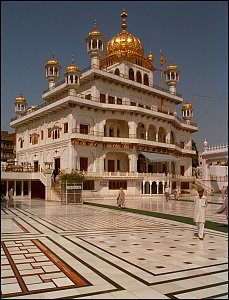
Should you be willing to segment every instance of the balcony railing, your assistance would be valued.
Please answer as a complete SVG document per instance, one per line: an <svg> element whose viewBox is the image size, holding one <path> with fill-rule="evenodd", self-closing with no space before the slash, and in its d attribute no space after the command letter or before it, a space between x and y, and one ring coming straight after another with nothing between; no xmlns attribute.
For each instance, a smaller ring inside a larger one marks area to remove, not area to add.
<svg viewBox="0 0 229 300"><path fill-rule="evenodd" d="M184 146L177 142L172 140L159 138L151 139L142 138L138 135L134 134L130 134L127 136L118 136L114 134L115 135L109 136L105 135L104 132L101 132L93 130L87 130L78 128L74 128L73 130L72 128L72 133L80 134L84 135L90 136L114 138L113 142L121 143L125 141L120 142L121 139L127 139L126 143L131 143L132 141L130 140L135 139L142 140L150 142L156 142L163 143L169 145L174 145L182 149L188 150L192 150L192 146L188 146L186 145ZM117 138L119 141L114 140Z"/></svg>

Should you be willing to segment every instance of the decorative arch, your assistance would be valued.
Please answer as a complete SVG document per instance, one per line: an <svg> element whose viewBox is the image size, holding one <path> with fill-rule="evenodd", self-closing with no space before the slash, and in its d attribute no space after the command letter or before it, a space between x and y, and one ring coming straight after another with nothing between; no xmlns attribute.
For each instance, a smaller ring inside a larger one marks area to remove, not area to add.
<svg viewBox="0 0 229 300"><path fill-rule="evenodd" d="M117 68L116 67L114 74L118 76L120 76L120 70Z"/></svg>

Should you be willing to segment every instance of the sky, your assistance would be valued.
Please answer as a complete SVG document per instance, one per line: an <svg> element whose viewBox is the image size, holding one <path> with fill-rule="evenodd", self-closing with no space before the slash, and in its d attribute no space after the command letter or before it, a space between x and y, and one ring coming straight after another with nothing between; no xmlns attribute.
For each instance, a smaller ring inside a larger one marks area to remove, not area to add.
<svg viewBox="0 0 229 300"><path fill-rule="evenodd" d="M87 53L85 38L94 27L95 19L98 28L106 38L106 43L117 34L121 32L121 14L123 7L128 14L127 21L127 31L139 39L143 43L146 58L151 50L154 57L154 66L160 68L160 48L166 61L164 68L172 61L180 68L180 81L177 87L177 93L181 94L185 102L191 102L193 109L193 120L198 126L198 132L191 135L199 152L203 151L203 143L206 137L209 146L228 144L228 1L222 1L1 1L1 130L14 131L10 126L10 120L15 117L14 105L16 97L22 93L26 100L28 106L43 104L42 94L48 87L44 66L52 56L53 51L62 68L60 81L64 79L65 70L72 60L73 54L75 64L82 70L90 65L90 59ZM154 72L154 84L160 86L160 72ZM177 114L181 117L182 103L177 108ZM167 88L165 80L162 87Z"/></svg>

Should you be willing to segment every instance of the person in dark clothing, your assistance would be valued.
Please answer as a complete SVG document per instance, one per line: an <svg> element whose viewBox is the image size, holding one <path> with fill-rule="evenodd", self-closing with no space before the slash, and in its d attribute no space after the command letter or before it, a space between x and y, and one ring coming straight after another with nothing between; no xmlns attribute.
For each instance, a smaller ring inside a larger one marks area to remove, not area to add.
<svg viewBox="0 0 229 300"><path fill-rule="evenodd" d="M57 170L55 169L54 169L52 174L54 182L56 183L56 177L58 174Z"/></svg>

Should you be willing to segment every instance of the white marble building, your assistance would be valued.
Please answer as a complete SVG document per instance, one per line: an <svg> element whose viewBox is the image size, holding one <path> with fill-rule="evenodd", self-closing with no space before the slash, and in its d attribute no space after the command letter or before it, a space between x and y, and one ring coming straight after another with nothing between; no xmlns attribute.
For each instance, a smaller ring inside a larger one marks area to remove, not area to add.
<svg viewBox="0 0 229 300"><path fill-rule="evenodd" d="M96 25L86 38L87 51L92 64L84 70L80 71L73 61L66 69L63 80L59 81L61 74L61 67L54 55L45 65L46 75L49 84L49 88L43 92L42 97L44 101L43 105L27 108L26 100L22 94L16 98L15 107L16 116L9 125L16 130L16 155L18 165L24 169L30 166L33 172L42 172L48 168L55 168L63 172L70 172L76 170L82 170L86 177L84 189L90 191L95 191L104 196L115 195L120 186L124 187L127 195L153 195L162 194L166 181L171 188L189 189L190 184L195 180L192 174L192 156L196 153L192 149L192 133L198 130L197 125L192 122L192 104L184 103L182 107L182 119L177 116L177 105L183 103L183 98L176 90L180 74L178 67L172 62L166 67L164 73L167 89L154 85L154 74L156 70L153 64L154 57L151 52L145 57L143 45L139 39L127 31L127 14L124 9L121 14L122 21L121 32L112 38L105 45L105 38L99 30ZM52 193L46 193L46 198L50 198Z"/></svg>

